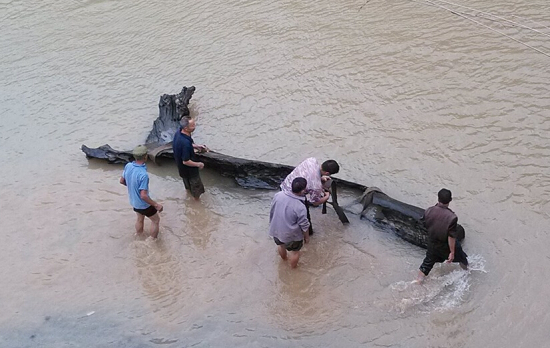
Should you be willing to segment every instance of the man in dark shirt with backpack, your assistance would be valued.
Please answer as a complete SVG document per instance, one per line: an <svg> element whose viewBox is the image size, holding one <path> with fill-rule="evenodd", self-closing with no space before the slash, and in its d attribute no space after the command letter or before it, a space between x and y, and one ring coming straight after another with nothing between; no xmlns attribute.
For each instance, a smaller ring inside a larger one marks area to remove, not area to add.
<svg viewBox="0 0 550 348"><path fill-rule="evenodd" d="M426 210L422 218L428 231L428 245L425 259L422 264L416 281L420 284L430 272L436 262L440 263L444 262L449 263L454 262L459 263L463 269L467 269L468 265L467 256L457 239L457 223L458 219L455 213L447 207L452 199L451 191L447 189L441 189L438 193L438 203Z"/></svg>

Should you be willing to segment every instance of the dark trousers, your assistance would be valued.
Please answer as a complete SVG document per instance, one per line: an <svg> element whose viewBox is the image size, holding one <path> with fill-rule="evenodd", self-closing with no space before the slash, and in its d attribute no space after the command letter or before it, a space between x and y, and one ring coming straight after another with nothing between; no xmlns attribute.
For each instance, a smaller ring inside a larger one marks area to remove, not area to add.
<svg viewBox="0 0 550 348"><path fill-rule="evenodd" d="M306 197L304 201L305 207L306 205L307 218L310 224L309 227L309 235L311 235L313 234L312 221L311 223L310 210L309 211L310 204Z"/></svg>
<svg viewBox="0 0 550 348"><path fill-rule="evenodd" d="M427 276L432 269L435 263L440 263L445 262L448 258L450 251L448 243L437 243L429 242L428 247L425 258L422 263L419 269ZM454 263L460 263L468 266L467 254L463 250L459 241L456 241L455 246L455 256L453 260Z"/></svg>

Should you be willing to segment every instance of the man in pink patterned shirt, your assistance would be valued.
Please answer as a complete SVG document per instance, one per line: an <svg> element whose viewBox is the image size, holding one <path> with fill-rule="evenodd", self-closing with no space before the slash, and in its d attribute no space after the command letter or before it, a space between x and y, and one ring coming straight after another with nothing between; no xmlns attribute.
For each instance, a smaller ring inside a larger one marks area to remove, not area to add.
<svg viewBox="0 0 550 348"><path fill-rule="evenodd" d="M307 184L306 191L309 197L308 201L315 206L325 203L329 198L331 194L327 191L330 187L331 183L330 175L335 174L339 172L339 166L337 162L333 160L328 160L319 165L319 164L316 158L311 157L305 160L301 163L288 175L280 186L282 191L289 193L292 193L292 183L295 178L302 177L307 180Z"/></svg>

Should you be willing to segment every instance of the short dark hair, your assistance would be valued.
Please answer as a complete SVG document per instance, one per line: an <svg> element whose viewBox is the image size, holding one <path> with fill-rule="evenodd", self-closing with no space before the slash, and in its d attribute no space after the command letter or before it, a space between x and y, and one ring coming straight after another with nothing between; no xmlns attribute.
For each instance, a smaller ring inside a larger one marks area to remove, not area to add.
<svg viewBox="0 0 550 348"><path fill-rule="evenodd" d="M450 190L443 188L438 193L438 201L443 204L448 204L451 200L452 202L452 194Z"/></svg>
<svg viewBox="0 0 550 348"><path fill-rule="evenodd" d="M307 181L305 178L301 177L296 177L292 182L292 192L295 193L299 193L307 187Z"/></svg>
<svg viewBox="0 0 550 348"><path fill-rule="evenodd" d="M331 174L335 174L339 172L339 167L338 163L334 160L328 160L324 162L323 162L321 166L321 168L322 170L330 173Z"/></svg>

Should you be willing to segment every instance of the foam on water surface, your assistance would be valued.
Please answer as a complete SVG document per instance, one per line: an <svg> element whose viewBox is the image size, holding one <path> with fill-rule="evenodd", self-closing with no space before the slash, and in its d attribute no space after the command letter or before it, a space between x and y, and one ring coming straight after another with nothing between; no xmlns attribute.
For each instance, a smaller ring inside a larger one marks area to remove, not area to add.
<svg viewBox="0 0 550 348"><path fill-rule="evenodd" d="M401 313L405 313L411 310L419 310L424 312L441 311L450 310L459 306L466 300L470 292L473 277L480 273L488 273L485 269L485 259L480 255L473 255L469 257L469 269L465 271L460 268L457 264L436 264L429 276L425 279L423 283L419 284L414 281L400 281L390 285L395 310Z"/></svg>

